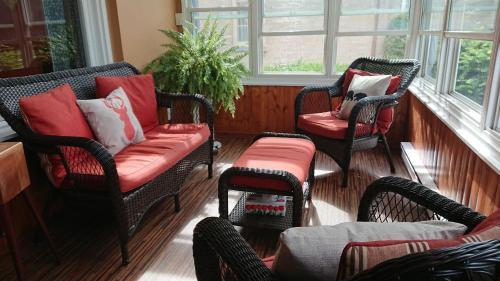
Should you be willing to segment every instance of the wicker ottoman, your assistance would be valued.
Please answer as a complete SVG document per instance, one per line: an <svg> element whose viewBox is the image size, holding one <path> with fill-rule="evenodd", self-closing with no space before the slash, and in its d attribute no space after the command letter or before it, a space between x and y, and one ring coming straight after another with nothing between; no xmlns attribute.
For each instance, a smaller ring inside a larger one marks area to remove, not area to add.
<svg viewBox="0 0 500 281"><path fill-rule="evenodd" d="M223 172L219 180L218 192L219 200L219 212L221 217L228 219L235 225L283 230L295 226L301 226L303 209L306 199L311 200L312 187L314 179L315 147L313 143L307 136L295 134L269 133L263 133L255 138L253 143L235 162L232 167ZM245 199L252 193L259 193L289 196L287 202L286 215L283 217L245 214ZM228 190L236 190L244 192L232 212L228 214Z"/></svg>

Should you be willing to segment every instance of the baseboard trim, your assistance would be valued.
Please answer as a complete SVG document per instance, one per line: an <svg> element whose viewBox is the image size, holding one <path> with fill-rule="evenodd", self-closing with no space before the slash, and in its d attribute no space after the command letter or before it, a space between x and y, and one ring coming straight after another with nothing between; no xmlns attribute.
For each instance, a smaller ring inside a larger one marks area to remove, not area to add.
<svg viewBox="0 0 500 281"><path fill-rule="evenodd" d="M420 183L433 190L437 190L438 188L434 181L429 172L422 161L414 147L411 142L401 142L401 156L406 167L409 173L412 180Z"/></svg>

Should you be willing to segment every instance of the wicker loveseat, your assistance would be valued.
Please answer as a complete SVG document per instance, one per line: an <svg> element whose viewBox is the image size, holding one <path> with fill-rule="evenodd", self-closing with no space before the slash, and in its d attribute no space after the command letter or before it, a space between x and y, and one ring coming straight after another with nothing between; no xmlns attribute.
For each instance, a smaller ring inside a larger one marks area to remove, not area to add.
<svg viewBox="0 0 500 281"><path fill-rule="evenodd" d="M500 272L500 241L496 240L461 245L457 247L434 250L405 256L387 261L354 276L348 280L357 281L366 280L375 281L406 280L410 281L439 280L499 280ZM394 177L384 177L371 184L363 196L359 206L358 221L365 221L385 223L395 221L401 221L412 222L426 220L446 220L464 224L470 231L485 219L486 217L417 183L405 179ZM193 244L194 257L197 277L199 281L221 281L225 280L258 281L283 280L277 278L233 226L226 220L219 218L206 218L197 225L194 231Z"/></svg>
<svg viewBox="0 0 500 281"><path fill-rule="evenodd" d="M140 155L118 158L121 152L113 157L99 142L92 139L76 137L40 135L32 131L24 122L19 107L19 100L23 97L33 96L66 83L70 85L78 99L96 99L95 78L99 76L130 76L140 74L136 68L126 63L116 63L109 65L78 69L26 77L0 79L0 113L23 142L26 148L37 153L59 158L63 161L66 176L61 186L53 189L57 193L75 200L107 202L111 205L117 224L123 264L129 263L127 243L138 227L145 213L154 205L162 199L170 196L174 197L176 211L180 210L179 196L180 188L186 178L196 165L203 164L208 165L209 178L212 176L213 150L213 113L211 104L200 95L155 93L158 107L164 109L165 114L160 120L159 131L155 132L154 139L149 143L147 131L145 141L131 146L141 146L145 149L136 149L136 153L147 153L159 147L160 152L156 151L155 159L160 159L162 168L156 171L152 180L148 179L129 191L120 187L122 176L120 172L131 167L130 162L122 171L120 166L127 165L127 161L136 160L133 164L135 169L143 160ZM175 139L170 147L162 147L162 140ZM194 103L198 104L202 114L192 114ZM196 129L203 128L203 137ZM150 167L145 164L141 169ZM196 128L190 131L185 128ZM95 204L84 204L89 207Z"/></svg>

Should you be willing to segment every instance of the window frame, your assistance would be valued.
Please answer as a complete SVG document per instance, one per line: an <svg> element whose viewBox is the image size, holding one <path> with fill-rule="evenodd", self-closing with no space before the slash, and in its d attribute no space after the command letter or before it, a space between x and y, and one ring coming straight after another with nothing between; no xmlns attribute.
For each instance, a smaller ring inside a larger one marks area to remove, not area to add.
<svg viewBox="0 0 500 281"><path fill-rule="evenodd" d="M409 13L408 30L404 31L365 31L339 32L338 30L341 13L341 0L332 1L330 0L324 0L324 30L320 31L263 32L264 8L264 0L248 0L248 7L220 7L198 8L192 7L192 0L182 0L183 27L192 20L192 13L198 12L248 11L249 23L249 43L250 77L243 79L244 85L254 85L299 86L309 85L315 83L330 84L341 75L335 71L336 64L337 38L345 36L378 36L397 35L406 36L405 47L405 56L410 56L412 52L410 41L411 22L413 21L415 16L412 10L413 0L409 2ZM324 73L265 73L263 70L263 36L293 36L295 35L324 35L325 37L323 56Z"/></svg>
<svg viewBox="0 0 500 281"><path fill-rule="evenodd" d="M461 116L474 126L497 137L500 142L500 3L496 11L495 28L492 32L474 32L452 31L448 30L452 5L452 0L444 0L443 18L439 29L430 28L425 31L421 25L424 0L412 0L409 4L409 13L408 30L398 31L351 31L347 32L339 31L341 12L341 0L325 0L325 9L324 30L318 31L263 32L263 0L248 0L248 7L191 8L191 0L182 0L182 9L185 20L190 21L190 16L193 12L248 11L249 33L249 46L250 76L243 81L245 85L301 86L318 83L330 84L341 75L336 73L337 45L339 38L347 36L367 36L406 35L405 57L414 57L420 59L422 66L422 70L413 84L426 92L433 99L446 103L450 110ZM283 36L286 35L325 35L324 55L324 74L310 73L264 73L260 71L263 67L263 36ZM458 43L453 44L453 40L459 43L459 39L484 40L491 41L493 46L484 95L483 104L479 105L463 95L454 91L458 61ZM426 36L437 36L441 42L438 52L436 76L435 80L423 77L425 73L425 65L427 57L423 56L422 43Z"/></svg>

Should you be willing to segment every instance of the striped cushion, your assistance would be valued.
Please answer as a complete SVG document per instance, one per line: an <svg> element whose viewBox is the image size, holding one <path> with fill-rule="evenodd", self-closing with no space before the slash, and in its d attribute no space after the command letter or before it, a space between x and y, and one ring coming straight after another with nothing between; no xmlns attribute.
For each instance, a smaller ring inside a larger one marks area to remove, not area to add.
<svg viewBox="0 0 500 281"><path fill-rule="evenodd" d="M457 246L463 244L491 240L500 240L500 226L497 225L468 235L463 236L454 240L432 240L410 241L383 241L361 242L351 242L345 247L342 255L338 272L337 280L344 280L388 260L404 256L410 254L424 252L429 250Z"/></svg>

